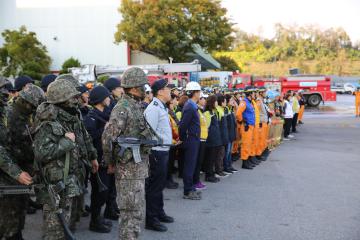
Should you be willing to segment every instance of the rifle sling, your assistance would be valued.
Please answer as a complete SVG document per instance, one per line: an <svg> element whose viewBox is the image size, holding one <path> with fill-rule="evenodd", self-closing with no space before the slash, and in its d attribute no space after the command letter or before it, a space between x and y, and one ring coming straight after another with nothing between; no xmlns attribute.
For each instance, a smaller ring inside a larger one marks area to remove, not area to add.
<svg viewBox="0 0 360 240"><path fill-rule="evenodd" d="M66 185L66 181L68 177L69 170L70 160L70 152L67 152L66 154L65 163L64 172L64 176L63 180L65 185Z"/></svg>

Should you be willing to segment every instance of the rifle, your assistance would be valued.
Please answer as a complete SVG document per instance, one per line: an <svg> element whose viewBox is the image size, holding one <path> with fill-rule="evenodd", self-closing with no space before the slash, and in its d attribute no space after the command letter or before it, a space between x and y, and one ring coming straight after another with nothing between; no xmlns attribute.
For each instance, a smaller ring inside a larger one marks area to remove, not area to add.
<svg viewBox="0 0 360 240"><path fill-rule="evenodd" d="M123 157L125 150L129 148L133 151L132 152L135 163L139 163L143 160L141 160L140 150L140 146L149 146L153 147L158 146L168 146L170 147L175 145L169 144L163 144L163 142L158 140L153 140L141 139L129 137L118 137L115 141L120 147L119 153L118 153L120 157Z"/></svg>
<svg viewBox="0 0 360 240"><path fill-rule="evenodd" d="M61 208L59 208L60 199L60 195L59 195L64 189L65 191L65 186L63 182L61 181L56 184L57 185L51 185L53 184L48 185L47 188L49 195L51 204L54 209L56 209L56 214L63 228L65 237L65 240L76 240L75 236L73 234L69 228L65 220L64 214Z"/></svg>
<svg viewBox="0 0 360 240"><path fill-rule="evenodd" d="M33 194L34 192L34 188L38 187L42 187L45 185L39 184L35 184L31 185L0 185L0 198L7 195L16 195Z"/></svg>

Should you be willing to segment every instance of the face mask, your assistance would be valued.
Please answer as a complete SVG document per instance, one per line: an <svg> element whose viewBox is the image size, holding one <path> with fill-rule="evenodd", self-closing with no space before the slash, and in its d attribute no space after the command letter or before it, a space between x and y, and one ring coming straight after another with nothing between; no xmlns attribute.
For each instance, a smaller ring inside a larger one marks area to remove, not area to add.
<svg viewBox="0 0 360 240"><path fill-rule="evenodd" d="M80 104L80 102L78 98L77 97L73 97L64 103L57 105L61 108L67 112L72 115L77 115L79 113L78 111Z"/></svg>
<svg viewBox="0 0 360 240"><path fill-rule="evenodd" d="M79 98L78 97L74 97L72 98L66 102L66 106L70 108L77 108L75 109L79 108L80 104Z"/></svg>
<svg viewBox="0 0 360 240"><path fill-rule="evenodd" d="M25 100L20 97L16 99L16 103L18 107L19 106L22 112L22 113L27 114L31 114L36 111L36 107L35 107L31 104Z"/></svg>

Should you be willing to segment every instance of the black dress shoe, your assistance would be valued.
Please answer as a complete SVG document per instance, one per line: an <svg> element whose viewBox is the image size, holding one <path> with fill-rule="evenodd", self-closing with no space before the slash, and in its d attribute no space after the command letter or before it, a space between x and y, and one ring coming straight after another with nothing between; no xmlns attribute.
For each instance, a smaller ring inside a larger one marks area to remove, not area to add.
<svg viewBox="0 0 360 240"><path fill-rule="evenodd" d="M167 181L166 186L166 188L171 189L177 189L179 186L179 184L175 182L171 181Z"/></svg>
<svg viewBox="0 0 360 240"><path fill-rule="evenodd" d="M89 230L94 232L103 233L109 233L111 231L111 227L108 226L103 223L102 223L100 219L99 219L95 221L90 221Z"/></svg>
<svg viewBox="0 0 360 240"><path fill-rule="evenodd" d="M111 228L110 227L105 225L106 224L98 224L90 223L90 225L89 230L93 232L102 233L107 233L111 232Z"/></svg>
<svg viewBox="0 0 360 240"><path fill-rule="evenodd" d="M174 218L167 215L164 215L158 218L160 222L167 223L172 223L174 222Z"/></svg>
<svg viewBox="0 0 360 240"><path fill-rule="evenodd" d="M111 228L113 225L112 221L107 220L104 218L103 218L99 221L101 221L101 223Z"/></svg>
<svg viewBox="0 0 360 240"><path fill-rule="evenodd" d="M220 181L220 179L214 176L209 176L205 178L206 183L207 182L216 183Z"/></svg>
<svg viewBox="0 0 360 240"><path fill-rule="evenodd" d="M168 230L167 227L159 222L154 222L150 223L146 223L145 229L146 227L146 229L160 232L166 232Z"/></svg>

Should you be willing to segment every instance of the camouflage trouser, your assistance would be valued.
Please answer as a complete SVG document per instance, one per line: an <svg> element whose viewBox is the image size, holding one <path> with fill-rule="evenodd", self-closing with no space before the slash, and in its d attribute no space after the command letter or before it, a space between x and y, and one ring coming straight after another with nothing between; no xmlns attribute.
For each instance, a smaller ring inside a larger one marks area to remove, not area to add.
<svg viewBox="0 0 360 240"><path fill-rule="evenodd" d="M43 230L44 231L43 238L45 240L64 240L65 238L64 231L56 213L56 209L55 209L50 205L46 203L43 207L43 225L44 223ZM71 214L71 209L73 198L63 197L62 197L60 201L60 206L64 215L64 216L66 223L69 223Z"/></svg>
<svg viewBox="0 0 360 240"><path fill-rule="evenodd" d="M76 223L80 221L81 216L83 213L85 208L84 203L85 205L84 194L83 192L82 194L73 198L72 205L70 223L70 228L74 228L76 227ZM81 189L85 189L85 184L84 186L86 172L85 167L85 166L82 167L77 170L76 178L77 177L79 182L78 183L81 188Z"/></svg>
<svg viewBox="0 0 360 240"><path fill-rule="evenodd" d="M79 196L74 197L72 203L71 212L70 225L69 223L70 228L74 228L76 227L76 223L80 221L81 216L84 210L84 194L82 194Z"/></svg>
<svg viewBox="0 0 360 240"><path fill-rule="evenodd" d="M145 179L135 180L121 179L123 180L116 179L117 198L117 202L120 209L119 224L119 240L131 240L138 239L141 231L139 230L143 227L145 220Z"/></svg>
<svg viewBox="0 0 360 240"><path fill-rule="evenodd" d="M24 229L25 220L26 212L29 196L27 195L20 195L16 196L8 196L0 197L0 239L7 238L14 236L18 232Z"/></svg>

